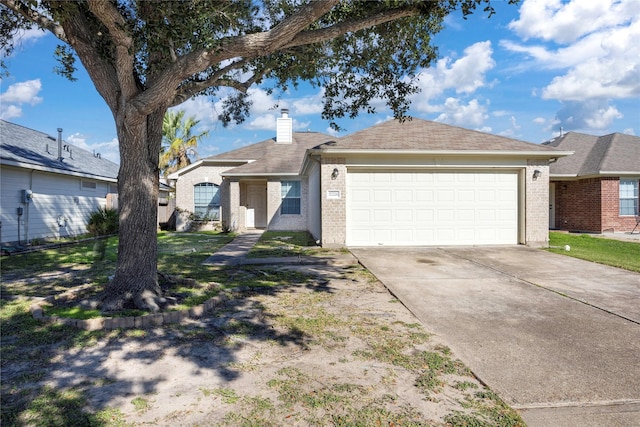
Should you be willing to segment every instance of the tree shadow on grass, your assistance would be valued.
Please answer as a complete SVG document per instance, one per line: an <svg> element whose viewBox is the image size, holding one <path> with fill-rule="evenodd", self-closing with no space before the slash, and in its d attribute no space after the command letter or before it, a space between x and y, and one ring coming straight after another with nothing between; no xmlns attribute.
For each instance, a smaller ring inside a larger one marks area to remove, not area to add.
<svg viewBox="0 0 640 427"><path fill-rule="evenodd" d="M303 287L314 292L332 292L327 280L288 268L259 267L218 270L216 277L227 277L225 285L236 289L232 296L202 318L146 330L84 331L64 326L38 323L28 312L28 301L2 301L2 328L1 332L2 356L2 425L24 425L35 419L39 425L82 425L97 426L110 425L125 415L113 409L125 407L136 396L163 393L169 388L192 388L197 384L227 384L239 378L241 370L234 365L242 361L242 354L258 343L265 342L294 349L306 349L312 337L296 327L274 329L270 323L274 315L252 297L258 295L276 297L297 287Z"/></svg>

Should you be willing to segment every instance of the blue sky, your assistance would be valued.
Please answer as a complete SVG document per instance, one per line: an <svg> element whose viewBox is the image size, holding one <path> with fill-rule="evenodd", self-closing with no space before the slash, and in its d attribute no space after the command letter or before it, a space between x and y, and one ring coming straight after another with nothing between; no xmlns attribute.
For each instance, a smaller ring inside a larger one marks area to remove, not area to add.
<svg viewBox="0 0 640 427"><path fill-rule="evenodd" d="M516 6L494 0L493 5L497 12L490 20L480 11L464 20L459 12L448 17L444 28L433 40L439 48L439 60L420 74L421 92L413 97L412 116L538 143L559 135L560 129L600 135L616 132L640 135L640 0L523 0ZM52 55L58 40L45 33L33 31L22 35L14 53L7 61L11 75L2 79L0 87L0 115L3 119L56 136L57 127L63 128L63 138L75 145L101 153L103 157L119 162L116 132L112 115L85 72L79 69L77 82L70 82L52 72L56 62ZM335 134L329 128L329 123L320 119L322 90L301 86L297 91L269 94L259 86L249 90L254 102L250 118L241 125L225 128L216 120L222 100L201 98L190 100L177 107L200 120L200 131L208 130L210 135L199 144L198 152L202 158L273 137L280 108L289 108L295 130L309 130ZM338 123L346 130L341 135L360 130L390 118L390 113L381 102L375 115L363 114L355 120L343 120Z"/></svg>

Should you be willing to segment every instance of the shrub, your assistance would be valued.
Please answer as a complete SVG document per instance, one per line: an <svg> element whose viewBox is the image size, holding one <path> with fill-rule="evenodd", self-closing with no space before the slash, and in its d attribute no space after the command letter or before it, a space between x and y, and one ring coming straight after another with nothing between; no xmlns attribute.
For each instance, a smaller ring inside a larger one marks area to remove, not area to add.
<svg viewBox="0 0 640 427"><path fill-rule="evenodd" d="M119 219L117 210L113 209L99 207L99 208L89 214L87 229L90 234L95 237L108 235L117 233L119 226Z"/></svg>

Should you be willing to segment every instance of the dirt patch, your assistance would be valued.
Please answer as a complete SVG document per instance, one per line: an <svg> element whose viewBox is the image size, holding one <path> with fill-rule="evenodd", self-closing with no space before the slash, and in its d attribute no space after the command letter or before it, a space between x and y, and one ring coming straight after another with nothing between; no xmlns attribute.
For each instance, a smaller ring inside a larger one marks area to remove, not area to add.
<svg viewBox="0 0 640 427"><path fill-rule="evenodd" d="M316 281L286 286L254 288L238 293L201 319L187 319L182 324L144 330L114 331L97 335L94 341L64 348L53 345L32 349L47 352L47 364L40 367L38 377L19 381L24 389L74 390L84 397L87 412L108 411L116 415L102 425L259 425L263 426L350 425L460 425L472 419L500 426L493 414L518 418L474 378L464 365L421 326L415 317L366 271L356 266L297 266L289 268L317 275ZM17 359L3 365L3 377L10 380L25 375L31 368Z"/></svg>

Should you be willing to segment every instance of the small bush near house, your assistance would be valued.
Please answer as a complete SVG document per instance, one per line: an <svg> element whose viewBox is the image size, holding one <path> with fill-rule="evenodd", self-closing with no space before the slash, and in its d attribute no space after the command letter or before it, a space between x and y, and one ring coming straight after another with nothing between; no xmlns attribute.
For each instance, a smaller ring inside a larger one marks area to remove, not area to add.
<svg viewBox="0 0 640 427"><path fill-rule="evenodd" d="M90 213L87 226L89 233L93 236L97 238L102 236L106 236L117 233L119 228L119 218L117 210L108 208L98 208L98 209ZM95 257L100 260L104 259L106 251L106 239L97 239L94 244L93 252Z"/></svg>
<svg viewBox="0 0 640 427"><path fill-rule="evenodd" d="M90 234L95 237L108 235L117 233L119 228L119 219L117 210L108 208L99 208L89 214L87 229Z"/></svg>

